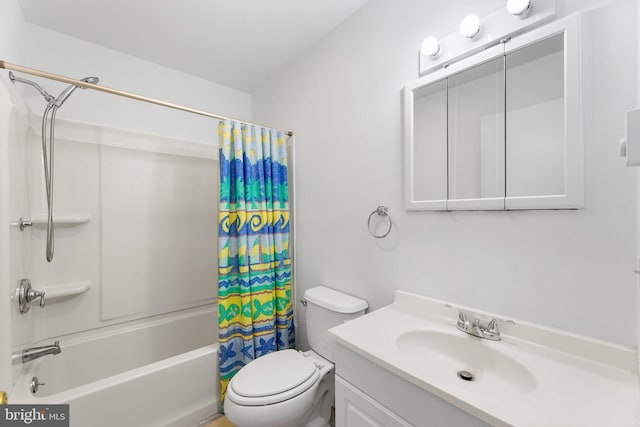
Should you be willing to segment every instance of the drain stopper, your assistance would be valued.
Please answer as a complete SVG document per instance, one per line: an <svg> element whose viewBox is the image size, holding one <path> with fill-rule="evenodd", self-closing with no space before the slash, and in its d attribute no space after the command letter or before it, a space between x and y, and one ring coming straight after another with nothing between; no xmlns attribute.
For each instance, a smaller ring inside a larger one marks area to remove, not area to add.
<svg viewBox="0 0 640 427"><path fill-rule="evenodd" d="M474 380L474 376L471 372L464 370L460 370L462 371L458 371L457 376L463 380L468 381L472 381Z"/></svg>

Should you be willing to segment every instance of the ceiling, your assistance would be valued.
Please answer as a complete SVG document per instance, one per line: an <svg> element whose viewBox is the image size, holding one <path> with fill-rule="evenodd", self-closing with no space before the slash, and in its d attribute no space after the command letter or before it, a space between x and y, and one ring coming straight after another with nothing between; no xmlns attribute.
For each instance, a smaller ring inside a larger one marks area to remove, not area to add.
<svg viewBox="0 0 640 427"><path fill-rule="evenodd" d="M90 42L228 86L250 92L265 80L322 38L369 0L102 0L20 0L26 21Z"/></svg>

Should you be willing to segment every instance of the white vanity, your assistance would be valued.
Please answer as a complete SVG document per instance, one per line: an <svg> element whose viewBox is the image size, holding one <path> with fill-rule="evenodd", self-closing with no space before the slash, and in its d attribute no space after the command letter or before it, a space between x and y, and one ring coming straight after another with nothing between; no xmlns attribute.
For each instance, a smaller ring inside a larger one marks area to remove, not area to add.
<svg viewBox="0 0 640 427"><path fill-rule="evenodd" d="M393 304L330 330L338 344L336 359L336 427L457 426L523 426L630 427L640 425L640 386L635 349L547 328L516 320L514 324L500 324L501 341L494 341L476 337L457 329L459 311L463 310L470 321L479 319L478 324L486 325L495 315L397 290ZM473 375L473 379L466 377L462 372Z"/></svg>

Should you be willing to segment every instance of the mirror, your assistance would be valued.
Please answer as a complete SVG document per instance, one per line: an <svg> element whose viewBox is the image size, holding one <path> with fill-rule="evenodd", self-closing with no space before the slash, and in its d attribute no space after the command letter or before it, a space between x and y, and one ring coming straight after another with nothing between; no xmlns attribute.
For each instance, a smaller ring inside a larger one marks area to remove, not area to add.
<svg viewBox="0 0 640 427"><path fill-rule="evenodd" d="M492 206L485 204L485 209L504 209L505 182L504 157L505 152L504 75L504 56L500 57L457 73L448 78L448 171L449 201L460 200L496 199Z"/></svg>
<svg viewBox="0 0 640 427"><path fill-rule="evenodd" d="M507 83L509 89L506 93L506 112L507 158L506 162L507 178L507 196L535 196L559 194L564 193L564 78L563 34L560 34L517 50L506 55Z"/></svg>
<svg viewBox="0 0 640 427"><path fill-rule="evenodd" d="M414 93L413 109L414 113L414 127L412 167L415 172L413 177L414 187L414 200L440 200L445 201L447 197L447 81L442 80L418 89Z"/></svg>

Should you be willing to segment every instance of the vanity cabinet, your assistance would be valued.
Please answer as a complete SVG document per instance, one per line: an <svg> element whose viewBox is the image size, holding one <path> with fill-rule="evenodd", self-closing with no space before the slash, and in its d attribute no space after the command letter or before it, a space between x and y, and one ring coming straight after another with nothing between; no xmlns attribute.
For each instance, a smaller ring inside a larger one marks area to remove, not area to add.
<svg viewBox="0 0 640 427"><path fill-rule="evenodd" d="M555 22L488 48L478 53L435 71L406 86L404 91L405 187L407 210L500 210L525 209L574 209L583 207L583 162L580 87L581 89L580 36L579 16L575 15Z"/></svg>
<svg viewBox="0 0 640 427"><path fill-rule="evenodd" d="M468 427L489 427L486 423L423 389L411 383L343 346L338 343L336 351L336 401L335 405L336 417L336 427L440 427L445 426Z"/></svg>
<svg viewBox="0 0 640 427"><path fill-rule="evenodd" d="M335 379L336 383L336 427L411 427L411 425L376 401L337 375Z"/></svg>

